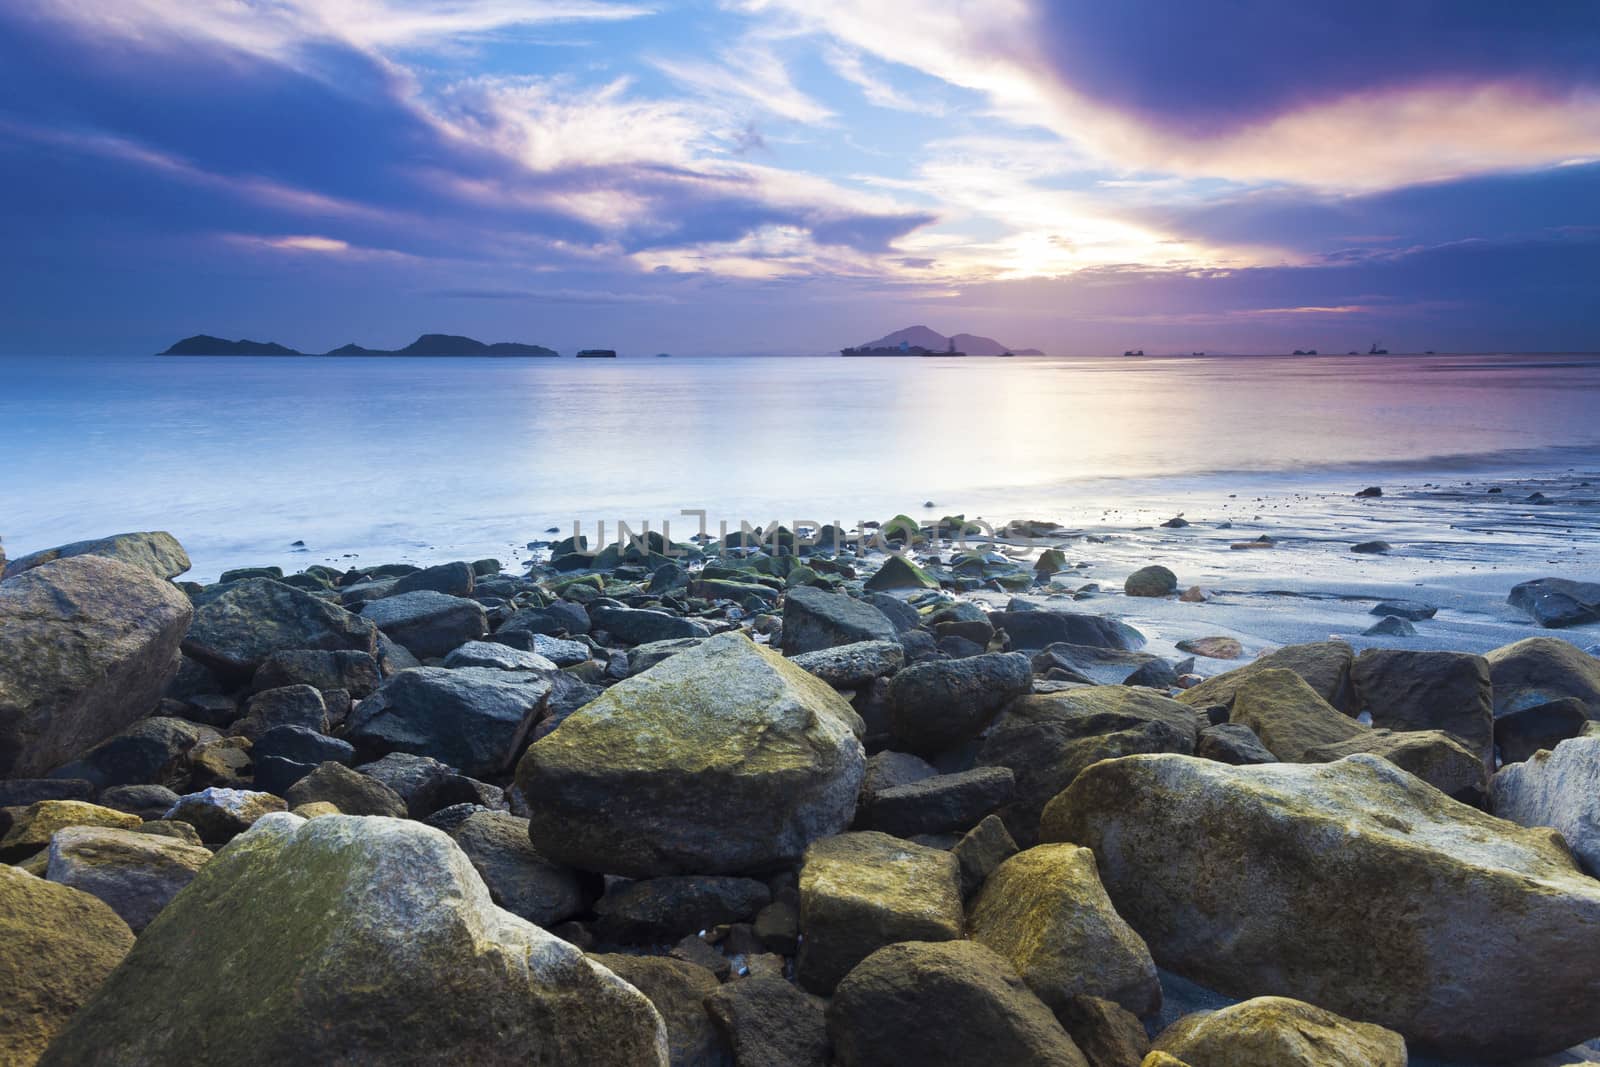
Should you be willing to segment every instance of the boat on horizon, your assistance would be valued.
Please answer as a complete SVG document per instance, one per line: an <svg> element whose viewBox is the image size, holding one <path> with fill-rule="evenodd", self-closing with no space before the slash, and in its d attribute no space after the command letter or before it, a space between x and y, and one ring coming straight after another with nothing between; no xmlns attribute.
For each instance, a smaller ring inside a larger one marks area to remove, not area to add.
<svg viewBox="0 0 1600 1067"><path fill-rule="evenodd" d="M617 354L615 350L603 349L586 349L580 351L576 354L576 358L616 358Z"/></svg>

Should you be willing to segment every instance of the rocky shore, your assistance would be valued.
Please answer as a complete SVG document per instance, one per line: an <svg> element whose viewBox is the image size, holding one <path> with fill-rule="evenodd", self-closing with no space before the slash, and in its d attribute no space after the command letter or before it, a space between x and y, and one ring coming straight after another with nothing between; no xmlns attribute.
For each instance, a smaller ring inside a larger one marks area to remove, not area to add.
<svg viewBox="0 0 1600 1067"><path fill-rule="evenodd" d="M1365 1067L1431 1063L1600 1064L1600 657L1600 584L1551 578L1520 581L1500 594L1523 623L1515 640L1483 652L1393 644L1439 609L1396 597L1374 603L1366 648L1336 639L1247 648L1176 560L1138 567L1117 588L1084 581L1071 542L1042 522L1025 532L1041 547L1023 559L990 545L956 547L900 515L814 552L787 530L672 545L654 533L629 545L543 544L521 574L493 561L232 570L209 586L183 581L191 560L168 533L130 533L43 550L0 565L0 1063L160 1065L325 1063L687 1065L1041 1064L1068 1067ZM1139 621L1192 608L1157 639Z"/></svg>

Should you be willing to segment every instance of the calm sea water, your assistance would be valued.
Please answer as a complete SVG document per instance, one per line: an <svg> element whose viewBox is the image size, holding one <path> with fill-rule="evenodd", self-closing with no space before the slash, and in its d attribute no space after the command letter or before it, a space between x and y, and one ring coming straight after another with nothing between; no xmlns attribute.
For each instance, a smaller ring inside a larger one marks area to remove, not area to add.
<svg viewBox="0 0 1600 1067"><path fill-rule="evenodd" d="M170 529L189 547L200 579L247 561L299 565L356 554L364 560L509 556L549 528L583 524L671 520L677 538L696 528L679 510L705 508L716 523L880 518L934 501L942 512L1067 520L1137 501L1169 501L1189 492L1364 484L1368 480L1575 467L1600 461L1600 356L1439 356L981 359L701 358L591 360L130 358L0 359L0 533L9 554L129 529Z"/></svg>

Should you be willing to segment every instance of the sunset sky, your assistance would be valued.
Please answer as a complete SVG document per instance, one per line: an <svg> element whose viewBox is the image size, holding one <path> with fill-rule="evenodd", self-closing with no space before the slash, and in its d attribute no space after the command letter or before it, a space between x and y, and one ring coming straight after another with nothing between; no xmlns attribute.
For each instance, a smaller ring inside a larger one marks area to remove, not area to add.
<svg viewBox="0 0 1600 1067"><path fill-rule="evenodd" d="M475 0L0 0L0 208L10 268L0 292L0 352L147 352L197 331L323 350L350 341L389 347L430 329L572 349L596 344L636 352L823 352L917 322L1055 352L1324 349L1554 350L1600 348L1600 2L1367 2L732 0L722 3Z"/></svg>

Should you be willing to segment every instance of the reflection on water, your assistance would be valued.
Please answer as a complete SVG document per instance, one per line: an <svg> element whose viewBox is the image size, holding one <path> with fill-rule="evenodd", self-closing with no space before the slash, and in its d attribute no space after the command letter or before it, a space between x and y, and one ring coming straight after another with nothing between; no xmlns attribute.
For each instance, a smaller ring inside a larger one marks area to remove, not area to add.
<svg viewBox="0 0 1600 1067"><path fill-rule="evenodd" d="M124 529L169 528L190 546L202 577L240 559L278 558L291 541L302 538L324 554L517 545L574 519L660 519L697 506L732 520L875 518L933 500L943 509L1002 516L1063 514L1196 486L1310 485L1375 469L1435 471L1579 464L1600 453L1600 357L1538 356L947 360L810 358L561 360L398 359L388 360L83 358L75 360L0 359L0 530L11 553Z"/></svg>

